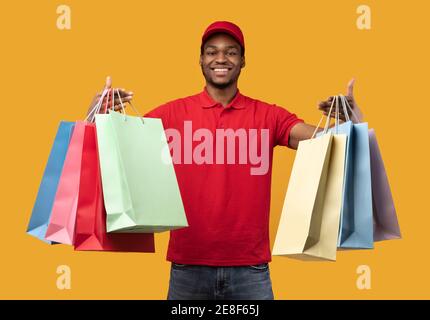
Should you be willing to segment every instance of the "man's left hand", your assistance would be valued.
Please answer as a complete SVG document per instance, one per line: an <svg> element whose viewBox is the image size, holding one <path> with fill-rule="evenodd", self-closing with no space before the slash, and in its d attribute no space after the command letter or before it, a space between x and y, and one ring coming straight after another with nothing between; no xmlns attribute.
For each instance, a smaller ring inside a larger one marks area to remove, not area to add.
<svg viewBox="0 0 430 320"><path fill-rule="evenodd" d="M346 98L351 108L354 112L354 116L348 108L348 113L349 117L354 123L358 123L363 121L363 115L356 102L354 98L353 91L354 87L355 79L351 79L347 86L347 91ZM329 111L333 101L334 97L330 96L327 100L319 103L319 110L323 111L324 114L327 115ZM346 117L341 106L339 109L339 117L341 121L346 121ZM332 110L331 117L334 118L336 113Z"/></svg>

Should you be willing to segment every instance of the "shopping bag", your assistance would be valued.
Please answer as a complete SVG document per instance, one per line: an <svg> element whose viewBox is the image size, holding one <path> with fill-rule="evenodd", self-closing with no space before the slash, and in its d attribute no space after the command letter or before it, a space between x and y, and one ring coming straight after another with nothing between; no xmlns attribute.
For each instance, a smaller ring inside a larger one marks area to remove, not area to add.
<svg viewBox="0 0 430 320"><path fill-rule="evenodd" d="M95 124L91 124L87 126L84 135L82 157L80 182L76 221L74 248L78 251L110 251L133 252L155 252L154 243L154 235L150 233L106 233L106 213L104 205L101 181L101 176L98 156Z"/></svg>
<svg viewBox="0 0 430 320"><path fill-rule="evenodd" d="M335 98L340 99L346 119L346 123L339 125L339 132L343 132L348 135L347 142L347 149L345 179L345 183L342 208L341 221L339 232L338 247L341 249L369 249L373 248L373 219L372 192L370 168L370 156L368 127L367 123L352 123L346 110L348 102L344 96L340 95Z"/></svg>
<svg viewBox="0 0 430 320"><path fill-rule="evenodd" d="M346 145L346 135L340 134L333 134L327 130L331 112L331 108L323 135L300 142L297 151L291 174L272 254L305 260L328 260L335 261L342 200L342 192L344 177L344 169Z"/></svg>
<svg viewBox="0 0 430 320"><path fill-rule="evenodd" d="M27 229L27 233L43 241L51 244L53 241L46 240L45 236L52 210L54 200L67 151L73 130L74 122L61 121L58 128L43 175Z"/></svg>
<svg viewBox="0 0 430 320"><path fill-rule="evenodd" d="M188 226L184 209L172 161L165 161L162 157L170 157L168 146L161 119L132 116L109 110L109 114L99 114L95 116L104 198L107 215L107 232L159 232L177 229Z"/></svg>
<svg viewBox="0 0 430 320"><path fill-rule="evenodd" d="M73 133L66 156L62 172L56 194L48 227L45 235L46 239L60 243L73 245L74 241L77 208L79 193L83 144L86 130L94 120L94 116L100 109L106 94L110 92L108 89L104 89L102 94L99 100L91 111L87 116L84 121L76 121ZM109 101L109 95L107 101Z"/></svg>
<svg viewBox="0 0 430 320"><path fill-rule="evenodd" d="M373 200L373 210L374 232L374 241L380 241L384 240L397 239L401 238L400 229L392 196L387 175L375 134L374 129L370 129L369 132L371 169L372 190Z"/></svg>
<svg viewBox="0 0 430 320"><path fill-rule="evenodd" d="M53 241L64 244L73 244L77 204L78 200L80 172L81 168L82 148L84 135L86 128L86 122L81 121L77 121L72 135L63 168L55 198L49 223L45 236L47 240Z"/></svg>

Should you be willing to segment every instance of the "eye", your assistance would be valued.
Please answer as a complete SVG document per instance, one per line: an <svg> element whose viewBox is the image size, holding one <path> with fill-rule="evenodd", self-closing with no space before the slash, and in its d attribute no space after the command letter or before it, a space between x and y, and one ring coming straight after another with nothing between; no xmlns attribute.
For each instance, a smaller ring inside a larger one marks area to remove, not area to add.
<svg viewBox="0 0 430 320"><path fill-rule="evenodd" d="M227 55L232 56L233 56L237 55L237 52L235 51L231 51L227 53Z"/></svg>
<svg viewBox="0 0 430 320"><path fill-rule="evenodd" d="M210 56L214 55L217 53L214 51L207 51L206 54Z"/></svg>

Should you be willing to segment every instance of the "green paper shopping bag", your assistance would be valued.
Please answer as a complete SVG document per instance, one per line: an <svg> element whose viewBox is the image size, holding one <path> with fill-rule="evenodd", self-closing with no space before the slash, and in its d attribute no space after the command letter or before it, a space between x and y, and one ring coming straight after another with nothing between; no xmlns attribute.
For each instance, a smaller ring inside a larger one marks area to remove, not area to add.
<svg viewBox="0 0 430 320"><path fill-rule="evenodd" d="M161 119L136 117L109 110L109 114L96 114L96 125L104 199L107 215L107 232L140 232L144 233L161 232L189 226L188 225L172 161L165 161L166 153L169 149Z"/></svg>

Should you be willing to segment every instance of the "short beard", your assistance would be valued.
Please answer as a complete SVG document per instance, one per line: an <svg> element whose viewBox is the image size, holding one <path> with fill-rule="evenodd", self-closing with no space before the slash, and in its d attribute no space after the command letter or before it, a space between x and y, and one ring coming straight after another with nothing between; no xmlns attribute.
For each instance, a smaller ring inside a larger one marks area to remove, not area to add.
<svg viewBox="0 0 430 320"><path fill-rule="evenodd" d="M216 88L219 89L224 89L230 86L235 82L234 79L232 79L229 81L225 83L217 83L213 82L210 78L206 78L206 82L210 84L211 86Z"/></svg>

